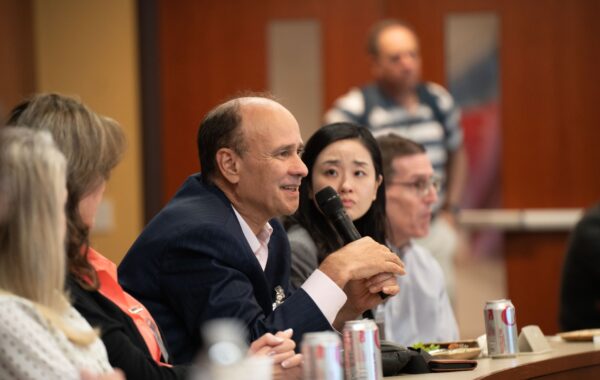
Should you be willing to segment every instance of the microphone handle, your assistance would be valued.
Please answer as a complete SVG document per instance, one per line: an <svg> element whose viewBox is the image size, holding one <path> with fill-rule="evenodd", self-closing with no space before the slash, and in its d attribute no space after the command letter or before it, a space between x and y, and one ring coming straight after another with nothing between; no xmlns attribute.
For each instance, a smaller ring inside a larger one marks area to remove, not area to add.
<svg viewBox="0 0 600 380"><path fill-rule="evenodd" d="M342 239L345 245L357 240L358 240L362 237L354 225L345 212L341 211L343 212L338 212L332 220L334 226L336 230Z"/></svg>
<svg viewBox="0 0 600 380"><path fill-rule="evenodd" d="M343 209L341 212L336 213L335 217L331 219L336 230L342 238L345 245L357 240L361 238L360 234ZM378 292L381 299L386 299L389 295L382 291Z"/></svg>

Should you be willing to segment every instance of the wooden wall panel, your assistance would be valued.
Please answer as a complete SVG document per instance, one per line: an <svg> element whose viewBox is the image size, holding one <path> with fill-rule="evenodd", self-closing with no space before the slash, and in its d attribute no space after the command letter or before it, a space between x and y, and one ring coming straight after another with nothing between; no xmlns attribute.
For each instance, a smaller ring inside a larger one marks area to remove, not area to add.
<svg viewBox="0 0 600 380"><path fill-rule="evenodd" d="M25 97L34 92L35 88L35 82L33 54L32 8L30 0L0 0L0 120L4 121L6 115L10 109Z"/></svg>
<svg viewBox="0 0 600 380"><path fill-rule="evenodd" d="M169 200L185 178L199 169L195 143L196 132L202 116L215 105L241 91L263 91L267 89L266 42L267 24L269 20L291 18L313 18L321 21L323 32L325 101L328 105L333 98L346 91L353 85L367 81L369 77L369 63L365 54L364 42L368 27L381 16L380 2L374 2L333 0L326 2L314 0L302 2L272 0L261 2L247 0L235 1L184 1L174 2L159 0L158 5L159 62L161 119L162 162L163 203Z"/></svg>
<svg viewBox="0 0 600 380"><path fill-rule="evenodd" d="M566 249L568 235L564 233L541 233L508 233L505 242L505 255L508 293L517 311L517 325L520 329L524 326L534 324L539 326L546 335L553 334L559 331L558 322L558 309L560 284L564 253Z"/></svg>
<svg viewBox="0 0 600 380"><path fill-rule="evenodd" d="M600 26L594 18L599 14L599 3L581 0L569 2L546 1L540 2L519 2L506 9L503 26L502 79L504 161L503 172L503 198L506 207L584 207L600 197L600 177L591 174L600 158L600 151L594 147L600 139L600 114L594 111L600 91L597 85L598 72L592 59L597 59L600 52Z"/></svg>
<svg viewBox="0 0 600 380"><path fill-rule="evenodd" d="M165 202L169 199L187 176L199 170L195 138L198 126L203 115L215 105L241 90L248 89L259 91L266 89L265 13L263 3L250 1L181 1L177 2L161 1L159 5L160 63L162 110L162 138L164 146L164 165L163 180L165 187L163 193Z"/></svg>
<svg viewBox="0 0 600 380"><path fill-rule="evenodd" d="M600 159L600 150L595 147L600 139L600 113L595 111L600 94L596 64L600 51L600 26L596 19L600 11L598 2L584 0L565 2L549 1L525 2L513 1L504 3L502 11L502 119L503 143L502 192L505 207L513 208L536 207L586 207L600 198L600 176L596 167ZM567 237L566 233L541 234L508 234L506 252L509 295L519 307L519 324L537 323L547 333L558 332L558 302L561 270Z"/></svg>
<svg viewBox="0 0 600 380"><path fill-rule="evenodd" d="M360 0L332 0L324 2L327 6L321 20L324 28L323 45L324 110L329 108L335 99L352 87L366 83L371 80L371 63L366 52L366 41L370 27L378 20L385 17L383 1L373 1L369 2Z"/></svg>

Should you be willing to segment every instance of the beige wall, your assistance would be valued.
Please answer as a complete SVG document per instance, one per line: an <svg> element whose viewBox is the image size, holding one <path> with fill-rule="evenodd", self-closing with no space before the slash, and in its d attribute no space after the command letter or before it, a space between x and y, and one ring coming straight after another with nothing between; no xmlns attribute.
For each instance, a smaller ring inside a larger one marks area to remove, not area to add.
<svg viewBox="0 0 600 380"><path fill-rule="evenodd" d="M140 129L137 52L137 32L134 0L35 0L34 5L34 30L36 74L36 90L42 92L58 92L69 95L76 95L96 111L118 120L122 125L128 140L128 147L124 159L112 174L105 196L106 204L112 213L105 230L92 233L92 245L102 253L118 263L142 228L142 206L140 148Z"/></svg>

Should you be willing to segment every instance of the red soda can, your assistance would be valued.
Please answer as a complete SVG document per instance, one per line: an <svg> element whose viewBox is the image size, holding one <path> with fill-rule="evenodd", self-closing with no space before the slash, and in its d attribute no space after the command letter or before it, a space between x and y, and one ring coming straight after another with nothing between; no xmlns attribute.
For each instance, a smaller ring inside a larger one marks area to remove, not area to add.
<svg viewBox="0 0 600 380"><path fill-rule="evenodd" d="M341 360L341 340L337 333L329 331L324 332L316 332L304 334L302 339L301 350L304 357L303 370L305 380L343 380L343 370Z"/></svg>
<svg viewBox="0 0 600 380"><path fill-rule="evenodd" d="M503 357L516 356L518 349L517 330L515 309L510 300L503 299L499 300L487 301L484 310L484 318L488 350L488 355L492 357Z"/></svg>
<svg viewBox="0 0 600 380"><path fill-rule="evenodd" d="M383 378L380 344L378 328L376 324L373 320L365 319L364 320L346 321L343 331L344 360L345 380L379 380Z"/></svg>

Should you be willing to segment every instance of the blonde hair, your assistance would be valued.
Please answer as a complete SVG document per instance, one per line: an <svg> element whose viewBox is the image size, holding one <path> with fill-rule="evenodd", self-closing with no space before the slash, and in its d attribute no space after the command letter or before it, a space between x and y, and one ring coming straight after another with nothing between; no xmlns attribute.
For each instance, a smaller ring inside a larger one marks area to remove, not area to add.
<svg viewBox="0 0 600 380"><path fill-rule="evenodd" d="M97 188L103 180L107 180L111 171L119 163L125 148L125 140L124 135L118 123L111 119L97 114L80 101L60 94L37 94L13 109L8 122L9 125L22 125L35 129L44 129L50 131L57 145L67 159L67 186L68 192L67 207L67 253L69 270L79 281L83 287L95 289L98 285L96 272L86 259L89 246L89 227L84 224L79 213L78 205L82 198Z"/></svg>
<svg viewBox="0 0 600 380"><path fill-rule="evenodd" d="M62 316L70 307L64 292L65 276L64 227L65 223L64 206L66 195L66 162L64 157L55 145L50 134L43 131L34 131L20 127L0 129L0 225L0 287L4 293L10 293L32 301L51 324L63 331L74 342L80 344L89 344L95 337L95 333L81 332L72 328L64 322Z"/></svg>

